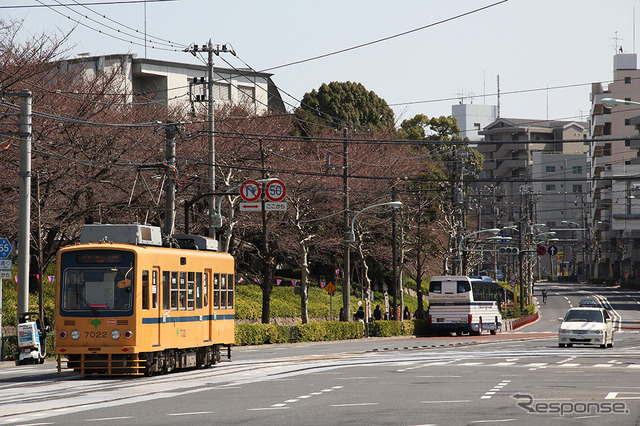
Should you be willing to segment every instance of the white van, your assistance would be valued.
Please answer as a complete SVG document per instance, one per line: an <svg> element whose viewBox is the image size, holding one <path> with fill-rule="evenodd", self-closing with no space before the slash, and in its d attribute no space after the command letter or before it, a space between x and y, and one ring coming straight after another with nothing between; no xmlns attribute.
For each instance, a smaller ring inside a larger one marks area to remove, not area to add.
<svg viewBox="0 0 640 426"><path fill-rule="evenodd" d="M504 289L496 283L491 281L473 280L466 276L436 276L431 279L429 287L429 321L432 332L449 333L454 332L458 335L465 333L479 335L485 330L489 330L491 334L495 334L502 327L502 318L499 308L499 302L504 296Z"/></svg>

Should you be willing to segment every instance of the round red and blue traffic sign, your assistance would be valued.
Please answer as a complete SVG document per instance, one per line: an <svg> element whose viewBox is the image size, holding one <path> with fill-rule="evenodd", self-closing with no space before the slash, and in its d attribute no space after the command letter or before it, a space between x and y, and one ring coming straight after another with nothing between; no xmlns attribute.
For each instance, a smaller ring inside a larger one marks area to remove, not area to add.
<svg viewBox="0 0 640 426"><path fill-rule="evenodd" d="M542 246L538 246L536 251L539 256L541 256L545 255L547 251L546 247Z"/></svg>
<svg viewBox="0 0 640 426"><path fill-rule="evenodd" d="M266 197L271 201L276 202L283 200L286 194L286 189L284 183L278 179L270 180L266 185L265 192Z"/></svg>
<svg viewBox="0 0 640 426"><path fill-rule="evenodd" d="M247 180L240 186L240 194L243 199L248 202L253 202L259 199L261 194L261 188L259 184L254 180Z"/></svg>

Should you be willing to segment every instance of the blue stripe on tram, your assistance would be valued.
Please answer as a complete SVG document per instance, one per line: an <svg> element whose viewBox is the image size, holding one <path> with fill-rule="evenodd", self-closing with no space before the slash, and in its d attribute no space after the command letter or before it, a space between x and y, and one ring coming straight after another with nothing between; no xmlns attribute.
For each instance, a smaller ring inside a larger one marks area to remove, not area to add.
<svg viewBox="0 0 640 426"><path fill-rule="evenodd" d="M173 316L161 317L146 317L142 318L142 324L150 324L173 323L200 322L205 321L232 320L236 318L234 314L216 314L215 317L213 315L193 316L179 316L171 317Z"/></svg>

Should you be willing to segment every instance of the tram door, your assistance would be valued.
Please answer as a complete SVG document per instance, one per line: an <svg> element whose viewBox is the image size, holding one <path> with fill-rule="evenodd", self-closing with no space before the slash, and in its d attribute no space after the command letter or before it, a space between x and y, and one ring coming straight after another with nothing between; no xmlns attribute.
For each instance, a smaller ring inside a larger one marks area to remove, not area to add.
<svg viewBox="0 0 640 426"><path fill-rule="evenodd" d="M155 266L152 270L151 283L151 305L153 312L155 312L157 316L157 321L155 321L153 325L154 329L151 334L151 346L160 346L160 339L162 319L162 313L160 295L161 297L160 288L161 290L160 282L161 272L159 266Z"/></svg>
<svg viewBox="0 0 640 426"><path fill-rule="evenodd" d="M214 304L212 299L213 291L212 292L213 278L212 269L206 268L203 279L203 299L205 306L206 310L208 310L209 321L208 322L208 340L211 341L213 340L214 326Z"/></svg>

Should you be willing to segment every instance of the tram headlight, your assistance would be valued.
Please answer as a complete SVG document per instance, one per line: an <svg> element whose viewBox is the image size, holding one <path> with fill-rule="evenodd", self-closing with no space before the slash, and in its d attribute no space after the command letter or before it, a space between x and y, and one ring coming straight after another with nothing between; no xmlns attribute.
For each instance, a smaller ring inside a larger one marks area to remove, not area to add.
<svg viewBox="0 0 640 426"><path fill-rule="evenodd" d="M119 339L121 334L119 330L113 330L112 329L111 334L112 339L116 340Z"/></svg>
<svg viewBox="0 0 640 426"><path fill-rule="evenodd" d="M65 339L67 336L67 332L63 330L59 332L59 336L61 339Z"/></svg>
<svg viewBox="0 0 640 426"><path fill-rule="evenodd" d="M77 340L79 339L81 335L80 331L76 330L73 330L70 335L73 340Z"/></svg>

